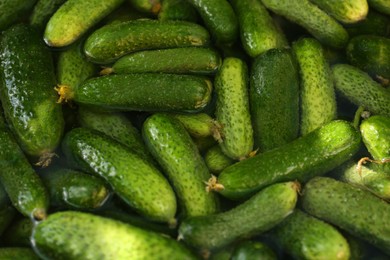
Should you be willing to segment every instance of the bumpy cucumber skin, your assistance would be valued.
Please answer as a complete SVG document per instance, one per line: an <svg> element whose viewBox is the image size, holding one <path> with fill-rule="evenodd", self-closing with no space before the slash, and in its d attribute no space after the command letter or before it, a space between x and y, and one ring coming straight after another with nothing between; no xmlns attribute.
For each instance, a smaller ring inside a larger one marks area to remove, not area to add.
<svg viewBox="0 0 390 260"><path fill-rule="evenodd" d="M25 15L27 15L30 10L34 7L36 0L1 0L0 3L0 31L6 30L8 27L17 22Z"/></svg>
<svg viewBox="0 0 390 260"><path fill-rule="evenodd" d="M300 200L302 206L305 211L314 216L343 229L354 235L363 239L378 247L388 254L390 253L390 228L387 221L390 217L390 205L386 202L367 191L339 181L326 177L315 177L306 184L303 190L303 194Z"/></svg>
<svg viewBox="0 0 390 260"><path fill-rule="evenodd" d="M57 96L53 88L56 83L55 74L51 54L42 41L40 35L30 26L19 24L9 29L3 33L0 45L0 67L2 83L1 92L1 100L5 115L10 127L23 151L33 157L38 157L51 152L58 146L62 136L64 125L64 121L60 104L56 104Z"/></svg>
<svg viewBox="0 0 390 260"><path fill-rule="evenodd" d="M294 212L273 229L270 232L271 237L290 255L295 259L343 259L347 260L350 256L350 249L347 241L337 229L329 224L311 216L296 208Z"/></svg>
<svg viewBox="0 0 390 260"><path fill-rule="evenodd" d="M361 139L359 132L348 122L341 120L335 120L306 135L278 148L262 153L232 165L224 169L218 177L218 183L222 184L224 188L220 193L224 196L234 199L239 199L250 195L264 187L277 182L298 180L304 182L316 176L326 173L349 159L360 149Z"/></svg>
<svg viewBox="0 0 390 260"><path fill-rule="evenodd" d="M335 88L353 103L359 106L362 106L373 114L382 114L390 116L390 92L385 88L374 80L365 72L355 67L348 64L337 64L332 67L333 81L334 79Z"/></svg>
<svg viewBox="0 0 390 260"><path fill-rule="evenodd" d="M215 145L206 151L205 156L204 154L204 159L208 168L209 168L210 172L214 174L218 174L224 169L235 162L236 161L232 159L224 154L220 146L219 145Z"/></svg>
<svg viewBox="0 0 390 260"><path fill-rule="evenodd" d="M147 118L143 125L142 130L143 137L148 148L154 157L170 180L176 192L182 210L181 215L185 217L205 215L216 213L218 209L218 203L216 194L206 191L205 183L211 176L207 167L204 161L188 133L180 122L173 117L167 114L157 113Z"/></svg>
<svg viewBox="0 0 390 260"><path fill-rule="evenodd" d="M337 117L337 106L335 92L330 67L324 55L322 46L318 41L312 38L303 38L293 43L293 51L300 67L300 77L301 81L300 90L300 111L301 115L300 132L302 136L333 120Z"/></svg>
<svg viewBox="0 0 390 260"><path fill-rule="evenodd" d="M64 153L69 162L76 167L84 171L93 173L105 179L109 184L115 193L132 208L142 215L151 220L159 222L169 222L173 220L176 212L176 200L175 195L170 185L163 175L153 166L121 144L110 138L88 129L82 128L75 128L66 134L62 145Z"/></svg>
<svg viewBox="0 0 390 260"><path fill-rule="evenodd" d="M36 246L36 251L41 255L53 259L83 259L87 260L102 259L152 259L157 257L161 259L197 259L188 249L174 239L127 224L121 222L87 213L68 211L51 214L47 219L36 226L33 233L33 240Z"/></svg>
<svg viewBox="0 0 390 260"><path fill-rule="evenodd" d="M179 238L184 240L185 243L199 249L205 249L212 250L220 248L240 239L262 233L270 229L279 223L292 212L296 205L297 197L296 183L289 182L272 185L262 190L248 200L236 207L228 211L212 215L188 218L183 221L179 227ZM258 209L262 209L260 213Z"/></svg>
<svg viewBox="0 0 390 260"><path fill-rule="evenodd" d="M366 18L362 21L346 26L346 29L351 37L367 34L382 36L387 37L390 33L390 18L387 16L383 14L377 12L371 9L368 14Z"/></svg>
<svg viewBox="0 0 390 260"><path fill-rule="evenodd" d="M368 8L369 10L368 4L366 0L348 0L344 1L330 0L309 0L313 3L332 16L337 20L343 23L355 23L359 21L364 20L368 13Z"/></svg>
<svg viewBox="0 0 390 260"><path fill-rule="evenodd" d="M30 247L31 245L31 240L30 240L34 224L35 223L28 218L19 218L21 219L17 219L9 224L2 237L5 246L19 247Z"/></svg>
<svg viewBox="0 0 390 260"><path fill-rule="evenodd" d="M166 21L144 20L137 20L111 24L102 27L93 32L87 39L84 46L84 50L88 59L96 63L110 63L127 54L133 52L150 49L162 49L166 48L204 46L209 44L210 37L208 31L203 27L197 24L184 21Z"/></svg>
<svg viewBox="0 0 390 260"><path fill-rule="evenodd" d="M89 29L96 24L107 15L125 1L123 0L107 0L103 2L96 0L68 0L56 11L47 23L44 33L44 39L47 45L54 47L64 47L70 45L82 36Z"/></svg>
<svg viewBox="0 0 390 260"><path fill-rule="evenodd" d="M158 19L162 21L171 20L183 20L191 22L197 22L199 18L198 16L199 16L196 10L189 2L180 0L163 0L161 6L161 8L158 14Z"/></svg>
<svg viewBox="0 0 390 260"><path fill-rule="evenodd" d="M181 122L191 136L196 138L197 137L203 137L212 136L215 129L217 127L214 119L209 115L205 113L182 114L176 113L172 113L172 117L173 116Z"/></svg>
<svg viewBox="0 0 390 260"><path fill-rule="evenodd" d="M349 36L346 30L334 19L308 0L262 0L263 4L269 9L278 14L285 17L289 20L298 24L305 28L310 33L322 43L334 48L343 48L347 45Z"/></svg>
<svg viewBox="0 0 390 260"><path fill-rule="evenodd" d="M252 65L250 76L250 87L249 91L250 105L254 135L255 148L262 152L273 149L277 147L288 143L298 137L299 131L299 75L298 68L290 50L282 49L272 49L256 57Z"/></svg>
<svg viewBox="0 0 390 260"><path fill-rule="evenodd" d="M238 58L229 57L224 59L222 65L215 78L214 85L217 98L216 103L216 109L215 114L217 122L221 125L221 140L220 145L224 153L233 159L243 159L253 150L253 131L250 113L248 91L248 70L246 64Z"/></svg>
<svg viewBox="0 0 390 260"><path fill-rule="evenodd" d="M238 244L233 253L231 257L231 260L240 260L251 259L272 260L277 260L277 257L274 251L264 243L257 241L245 241L239 244Z"/></svg>
<svg viewBox="0 0 390 260"><path fill-rule="evenodd" d="M374 9L379 12L383 13L387 15L390 15L390 2L386 0L367 0L368 3L370 7Z"/></svg>
<svg viewBox="0 0 390 260"><path fill-rule="evenodd" d="M151 14L158 14L161 7L161 1L159 0L127 0L132 6L133 7L140 12Z"/></svg>
<svg viewBox="0 0 390 260"><path fill-rule="evenodd" d="M241 41L247 54L253 58L266 51L273 48L282 48L288 46L287 40L283 32L277 26L273 19L260 1L254 0L235 0L231 2L233 7L237 15L239 23Z"/></svg>
<svg viewBox="0 0 390 260"><path fill-rule="evenodd" d="M24 260L38 260L40 259L31 248L19 247L7 247L3 248L0 248L0 259L5 260L23 259Z"/></svg>
<svg viewBox="0 0 390 260"><path fill-rule="evenodd" d="M45 27L50 18L55 12L66 0L38 0L33 9L29 18L29 24L33 26L43 30Z"/></svg>

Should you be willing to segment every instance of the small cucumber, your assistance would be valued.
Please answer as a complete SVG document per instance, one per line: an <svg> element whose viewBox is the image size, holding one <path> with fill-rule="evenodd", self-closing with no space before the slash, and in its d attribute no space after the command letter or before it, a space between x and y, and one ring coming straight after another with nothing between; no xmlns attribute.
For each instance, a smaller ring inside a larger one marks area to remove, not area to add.
<svg viewBox="0 0 390 260"><path fill-rule="evenodd" d="M381 36L385 37L390 35L390 18L387 16L370 9L370 10L366 18L362 21L353 24L345 25L345 27L351 37L368 34Z"/></svg>
<svg viewBox="0 0 390 260"><path fill-rule="evenodd" d="M31 236L34 224L35 223L28 218L19 218L10 223L6 230L5 231L2 237L5 246L20 247L30 247L31 245Z"/></svg>
<svg viewBox="0 0 390 260"><path fill-rule="evenodd" d="M209 44L209 33L205 28L197 24L184 21L163 21L149 20L141 19L143 20L128 21L106 25L93 32L87 39L84 45L84 50L89 60L98 63L110 63L127 54L133 52L150 49L160 49L182 47L187 47L204 46Z"/></svg>
<svg viewBox="0 0 390 260"><path fill-rule="evenodd" d="M21 21L24 16L28 15L28 14L34 6L36 2L36 0L0 0L0 31L3 31L7 29L12 25L17 23Z"/></svg>
<svg viewBox="0 0 390 260"><path fill-rule="evenodd" d="M276 260L278 259L276 254L270 247L263 243L258 241L252 241L248 240L250 241L245 241L237 245L232 254L231 259L232 260L242 260L251 259L272 260Z"/></svg>
<svg viewBox="0 0 390 260"><path fill-rule="evenodd" d="M241 160L247 157L253 148L253 132L250 113L248 91L248 71L246 63L237 58L229 57L224 59L223 63L214 80L215 92L217 97L215 114L217 122L221 125L221 136L220 145L224 153L233 159L237 159Z"/></svg>
<svg viewBox="0 0 390 260"><path fill-rule="evenodd" d="M36 255L32 248L24 247L4 247L0 248L0 259L5 260L13 260L17 259L30 260L40 260L41 258Z"/></svg>
<svg viewBox="0 0 390 260"><path fill-rule="evenodd" d="M342 25L337 22L337 21L308 0L262 0L263 4L269 9L275 13L282 16L295 23L303 27L312 35L322 43L331 47L340 49L345 47L347 45L349 36L347 32Z"/></svg>
<svg viewBox="0 0 390 260"><path fill-rule="evenodd" d="M151 259L155 258L164 259L198 259L185 246L173 239L154 232L149 231L121 222L87 213L69 211L53 213L46 220L41 222L34 228L33 239L36 249L41 257L53 259L82 259L86 260L107 259Z"/></svg>
<svg viewBox="0 0 390 260"><path fill-rule="evenodd" d="M134 7L137 11L149 14L157 15L159 12L161 8L161 1L159 0L126 0L132 5L133 9Z"/></svg>
<svg viewBox="0 0 390 260"><path fill-rule="evenodd" d="M307 213L334 225L378 247L389 255L390 252L390 228L387 221L390 217L390 204L379 198L367 191L353 186L349 184L326 177L315 177L308 182L304 187L302 196L300 201L303 208Z"/></svg>
<svg viewBox="0 0 390 260"><path fill-rule="evenodd" d="M240 29L240 36L243 47L247 54L253 58L270 49L277 48L282 48L288 46L287 40L284 34L277 25L267 10L260 1L254 0L235 0L231 2L237 16Z"/></svg>
<svg viewBox="0 0 390 260"><path fill-rule="evenodd" d="M270 235L275 241L279 245L290 255L295 259L310 259L314 260L319 259L343 259L348 260L350 256L350 249L347 241L343 236L336 228L329 224L311 216L296 208L293 213L290 215L277 226L270 231Z"/></svg>
<svg viewBox="0 0 390 260"><path fill-rule="evenodd" d="M175 195L170 185L163 175L153 166L121 144L106 136L85 128L75 128L66 134L62 144L64 153L69 162L81 170L95 174L105 179L119 197L140 214L153 221L162 222L175 222L174 218L176 211L176 200Z"/></svg>
<svg viewBox="0 0 390 260"><path fill-rule="evenodd" d="M161 8L158 14L158 19L162 21L171 20L183 20L191 22L197 22L199 19L197 11L188 1L176 0L163 0L161 4Z"/></svg>
<svg viewBox="0 0 390 260"><path fill-rule="evenodd" d="M390 92L380 84L375 81L365 72L355 67L348 64L337 64L332 67L333 78L336 90L357 106L363 106L365 109L374 114L382 114L390 116Z"/></svg>
<svg viewBox="0 0 390 260"><path fill-rule="evenodd" d="M367 0L368 3L371 8L377 11L387 15L390 15L390 2L387 0Z"/></svg>
<svg viewBox="0 0 390 260"><path fill-rule="evenodd" d="M196 138L198 137L202 137L213 136L218 129L218 123L209 115L205 113L182 114L176 113L172 113L171 115L180 121L191 136Z"/></svg>
<svg viewBox="0 0 390 260"><path fill-rule="evenodd" d="M107 0L103 2L96 0L69 0L60 6L60 7L51 17L46 26L44 33L44 39L47 45L54 47L64 47L71 44L77 40L101 20L121 4L125 1L123 0Z"/></svg>
<svg viewBox="0 0 390 260"><path fill-rule="evenodd" d="M15 208L11 205L6 205L0 208L0 237L3 238L3 233L9 226L16 214L16 212Z"/></svg>
<svg viewBox="0 0 390 260"><path fill-rule="evenodd" d="M216 194L206 191L205 187L205 183L211 176L205 163L194 143L182 124L176 119L168 114L156 113L146 119L143 125L142 130L143 137L149 150L160 165L172 184L176 192L181 208L181 216L186 217L213 214L218 210L217 199Z"/></svg>
<svg viewBox="0 0 390 260"><path fill-rule="evenodd" d="M220 145L215 145L206 151L204 157L205 162L207 166L211 173L216 174L218 175L222 170L236 162L236 161L229 157L224 154L222 150Z"/></svg>
<svg viewBox="0 0 390 260"><path fill-rule="evenodd" d="M326 173L349 159L360 149L361 139L359 132L349 122L341 120L335 120L315 130L310 133L287 144L231 165L223 170L218 177L218 183L224 187L220 192L223 196L235 199L239 199L252 194L264 187L277 182L297 180L304 182L316 176Z"/></svg>
<svg viewBox="0 0 390 260"><path fill-rule="evenodd" d="M333 120L337 117L337 108L335 92L329 64L325 58L323 49L320 43L316 40L312 38L303 38L293 43L293 51L300 67L300 76L301 80L300 91L300 111L301 115L300 130L302 136Z"/></svg>
<svg viewBox="0 0 390 260"><path fill-rule="evenodd" d="M31 25L40 29L40 30L44 30L44 27L45 29L47 23L51 17L56 11L66 0L38 0L33 9L29 17L29 21L30 25Z"/></svg>
<svg viewBox="0 0 390 260"><path fill-rule="evenodd" d="M284 49L271 49L255 58L251 67L249 96L254 135L255 148L263 152L285 144L297 138L299 133L299 75L298 68L290 50Z"/></svg>
<svg viewBox="0 0 390 260"><path fill-rule="evenodd" d="M194 217L185 219L179 227L179 239L182 239L186 243L200 250L214 250L220 248L240 239L257 235L269 230L278 224L294 210L296 204L298 184L293 182L286 182L272 185L260 191L248 200L230 210L221 213L205 216Z"/></svg>

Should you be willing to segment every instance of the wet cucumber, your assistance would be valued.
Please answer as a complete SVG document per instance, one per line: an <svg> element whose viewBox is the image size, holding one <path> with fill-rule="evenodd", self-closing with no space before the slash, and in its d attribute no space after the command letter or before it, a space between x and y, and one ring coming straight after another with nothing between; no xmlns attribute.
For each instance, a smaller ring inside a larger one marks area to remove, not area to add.
<svg viewBox="0 0 390 260"><path fill-rule="evenodd" d="M383 13L387 15L390 15L390 2L387 0L367 0L368 3L371 8L374 9L379 12Z"/></svg>
<svg viewBox="0 0 390 260"><path fill-rule="evenodd" d="M16 23L21 20L23 16L27 15L30 10L34 7L36 0L0 0L0 31L6 30L8 27Z"/></svg>
<svg viewBox="0 0 390 260"><path fill-rule="evenodd" d="M33 9L29 18L29 23L33 26L43 30L45 27L50 18L56 11L66 0L38 0Z"/></svg>
<svg viewBox="0 0 390 260"><path fill-rule="evenodd" d="M367 0L347 0L343 1L333 0L309 0L313 3L319 7L337 20L341 22L346 24L355 23L359 21L364 20L368 13L368 5Z"/></svg>
<svg viewBox="0 0 390 260"><path fill-rule="evenodd" d="M141 12L154 15L158 14L161 8L161 1L159 0L127 0L132 6L134 8L138 11Z"/></svg>
<svg viewBox="0 0 390 260"><path fill-rule="evenodd" d="M88 59L96 63L110 63L127 54L133 52L150 49L160 49L182 47L187 47L204 46L209 44L209 33L205 28L197 24L184 21L165 21L147 20L144 19L140 20L130 21L106 25L93 32L87 39L84 46L84 50Z"/></svg>
<svg viewBox="0 0 390 260"><path fill-rule="evenodd" d="M171 238L124 223L110 219L86 213L68 211L51 214L46 220L39 223L35 228L33 234L33 241L40 256L52 259L83 259L87 260L104 259L151 259L155 258L164 259L197 259L184 245Z"/></svg>
<svg viewBox="0 0 390 260"><path fill-rule="evenodd" d="M198 19L198 14L196 10L188 1L176 0L163 0L161 4L161 8L158 14L158 19L162 21L171 20L183 20L191 22L197 22L199 18Z"/></svg>
<svg viewBox="0 0 390 260"><path fill-rule="evenodd" d="M232 254L231 259L232 260L258 259L265 260L276 260L278 259L276 254L270 247L263 243L258 241L245 241L237 245Z"/></svg>
<svg viewBox="0 0 390 260"><path fill-rule="evenodd" d="M349 159L357 152L360 147L361 141L360 134L349 122L341 120L335 120L315 130L310 133L287 144L266 152L257 155L232 165L224 169L218 177L218 183L224 187L220 192L223 196L234 199L241 199L254 193L264 187L277 182L297 180L304 182L316 176L326 173Z"/></svg>
<svg viewBox="0 0 390 260"><path fill-rule="evenodd" d="M30 260L39 260L40 258L35 253L32 248L20 247L3 247L5 248L0 248L0 259L5 260L13 260L17 259Z"/></svg>
<svg viewBox="0 0 390 260"><path fill-rule="evenodd" d="M44 33L44 39L47 45L54 47L64 47L70 45L78 39L102 19L125 1L123 0L107 0L103 2L96 0L68 0L56 11L47 23Z"/></svg>
<svg viewBox="0 0 390 260"><path fill-rule="evenodd" d="M75 128L66 134L62 144L64 153L70 164L86 172L90 172L99 176L106 180L116 194L131 207L141 215L153 221L162 222L175 222L174 218L176 211L176 200L175 195L170 185L163 175L153 166L121 144L106 136L85 128Z"/></svg>
<svg viewBox="0 0 390 260"><path fill-rule="evenodd" d="M219 127L217 122L209 115L205 113L182 114L176 113L172 113L171 115L180 121L191 136L196 138L198 137L202 137L213 136Z"/></svg>

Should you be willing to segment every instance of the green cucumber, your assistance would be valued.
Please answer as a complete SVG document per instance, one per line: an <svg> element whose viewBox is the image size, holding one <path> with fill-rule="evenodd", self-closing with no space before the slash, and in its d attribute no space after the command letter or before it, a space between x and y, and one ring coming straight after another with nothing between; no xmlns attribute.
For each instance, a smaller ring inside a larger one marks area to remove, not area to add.
<svg viewBox="0 0 390 260"><path fill-rule="evenodd" d="M225 155L222 150L220 145L214 145L209 149L205 152L204 159L207 166L211 173L216 174L218 175L222 170L236 162L233 159Z"/></svg>
<svg viewBox="0 0 390 260"><path fill-rule="evenodd" d="M37 260L42 259L36 255L32 248L24 247L2 247L4 248L0 248L0 259L5 260L13 260L17 259L30 260Z"/></svg>
<svg viewBox="0 0 390 260"><path fill-rule="evenodd" d="M176 211L176 200L175 195L170 185L163 175L152 165L131 151L126 147L105 135L99 133L85 128L75 128L66 134L62 144L63 150L69 163L86 172L90 172L99 176L106 180L116 194L132 208L140 214L153 221L162 222L175 222L174 218Z"/></svg>
<svg viewBox="0 0 390 260"><path fill-rule="evenodd" d="M146 119L142 128L142 135L149 150L160 165L172 184L176 192L181 209L181 216L186 217L212 214L218 211L216 194L206 191L205 183L211 176L207 167L196 146L182 124L176 119L168 114L156 113Z"/></svg>
<svg viewBox="0 0 390 260"><path fill-rule="evenodd" d="M23 17L29 13L34 6L36 2L36 0L0 0L0 31L6 30L9 27L14 24L21 21Z"/></svg>
<svg viewBox="0 0 390 260"><path fill-rule="evenodd" d="M337 21L308 0L262 0L262 3L269 9L275 13L282 16L295 23L303 27L312 35L322 43L331 47L340 49L345 47L347 45L349 36L347 32L342 25L337 22Z"/></svg>
<svg viewBox="0 0 390 260"><path fill-rule="evenodd" d="M298 209L294 209L296 210L284 220L280 224L270 231L270 235L275 241L279 245L290 255L295 259L343 259L348 260L350 256L350 249L347 241L337 229L331 225L323 221L313 217Z"/></svg>
<svg viewBox="0 0 390 260"><path fill-rule="evenodd" d="M30 25L31 25L38 28L42 30L45 28L47 23L51 17L56 11L66 0L38 0L33 9L29 17L29 21Z"/></svg>
<svg viewBox="0 0 390 260"><path fill-rule="evenodd" d="M277 182L297 180L303 182L307 181L315 176L321 175L331 170L349 159L360 149L361 139L359 132L349 122L341 120L335 120L315 130L310 133L287 144L266 152L257 155L232 165L224 169L218 177L218 183L224 187L219 193L226 197L236 199L247 197L264 187Z"/></svg>
<svg viewBox="0 0 390 260"><path fill-rule="evenodd" d="M121 222L87 213L68 211L51 214L46 220L41 222L34 228L33 237L35 248L39 255L45 258L56 259L83 259L87 260L104 259L151 259L155 258L164 259L197 259L184 245L171 238L127 224Z"/></svg>
<svg viewBox="0 0 390 260"><path fill-rule="evenodd" d="M235 0L231 2L237 16L240 29L240 36L243 47L247 54L253 58L270 49L277 48L282 48L288 46L287 40L284 34L277 25L267 10L260 1L254 0Z"/></svg>
<svg viewBox="0 0 390 260"><path fill-rule="evenodd" d="M300 201L303 208L307 213L334 225L378 247L389 255L390 251L390 228L387 221L390 217L390 205L386 202L367 191L353 186L349 184L326 177L315 177L308 182L304 187Z"/></svg>
<svg viewBox="0 0 390 260"><path fill-rule="evenodd" d="M205 216L194 217L185 219L179 227L179 238L189 245L201 250L214 250L225 246L240 239L257 235L269 230L278 224L294 210L297 199L297 183L291 182L285 182L272 185L262 190L246 201L232 209L221 213Z"/></svg>
<svg viewBox="0 0 390 260"><path fill-rule="evenodd" d="M380 84L375 81L365 72L349 64L337 64L332 67L333 78L336 90L357 106L363 106L365 109L374 114L382 114L390 116L390 92Z"/></svg>
<svg viewBox="0 0 390 260"><path fill-rule="evenodd" d="M299 131L299 74L297 65L290 50L284 49L272 49L255 58L251 68L249 96L254 135L255 148L260 150L260 152L270 150L290 142L298 137Z"/></svg>
<svg viewBox="0 0 390 260"><path fill-rule="evenodd" d="M61 139L64 126L64 121L60 105L56 103L57 99L54 89L56 82L54 68L51 54L44 44L39 33L27 25L19 24L2 33L0 45L0 78L2 78L2 82L0 90L1 93L0 98L6 119L10 127L23 151L33 158L39 158L39 164L44 166L48 164Z"/></svg>
<svg viewBox="0 0 390 260"><path fill-rule="evenodd" d="M0 208L2 208L9 205L9 198L3 186L0 181Z"/></svg>
<svg viewBox="0 0 390 260"><path fill-rule="evenodd" d="M12 221L16 214L16 212L15 208L11 205L7 205L0 208L0 235L1 239L4 231L5 230L6 230Z"/></svg>
<svg viewBox="0 0 390 260"><path fill-rule="evenodd" d="M385 37L390 35L390 18L385 15L370 9L370 10L366 18L362 21L352 24L346 25L345 27L351 37L355 37L355 36L368 34L381 36Z"/></svg>
<svg viewBox="0 0 390 260"><path fill-rule="evenodd" d="M367 0L368 3L371 8L377 11L387 15L390 15L390 2L387 0Z"/></svg>
<svg viewBox="0 0 390 260"><path fill-rule="evenodd" d="M258 241L252 241L248 240L250 241L244 241L237 245L232 254L231 259L232 260L242 260L251 259L272 260L277 260L277 258L276 254L270 247L263 243Z"/></svg>
<svg viewBox="0 0 390 260"><path fill-rule="evenodd" d="M188 1L176 0L163 0L161 4L161 8L158 14L158 19L162 21L171 20L183 20L191 22L197 22L199 18L197 17L199 16L196 10Z"/></svg>
<svg viewBox="0 0 390 260"><path fill-rule="evenodd" d="M301 107L300 111L301 115L300 130L302 136L333 120L337 117L337 108L335 92L329 64L324 55L324 51L320 43L316 40L312 38L303 38L293 43L293 51L300 67L300 76L301 80L300 91L300 101Z"/></svg>
<svg viewBox="0 0 390 260"><path fill-rule="evenodd" d="M218 144L214 137L210 136L206 136L208 137L192 137L192 139L199 151L202 155L204 153L213 146L217 144Z"/></svg>
<svg viewBox="0 0 390 260"><path fill-rule="evenodd" d="M60 7L53 15L47 23L44 33L44 39L47 45L54 47L64 47L69 45L77 40L101 20L125 1L123 0L107 0L103 2L96 0L69 0L60 6Z"/></svg>
<svg viewBox="0 0 390 260"><path fill-rule="evenodd" d="M17 247L30 247L31 245L31 236L34 224L35 223L28 218L19 218L10 223L3 235L2 238L4 242L4 245L8 246Z"/></svg>
<svg viewBox="0 0 390 260"><path fill-rule="evenodd" d="M202 137L213 136L218 129L218 123L209 115L205 113L182 114L176 113L172 113L172 116L179 120L183 125L191 136L196 138L198 137Z"/></svg>
<svg viewBox="0 0 390 260"><path fill-rule="evenodd" d="M214 80L215 92L217 97L215 114L217 122L221 125L221 140L219 140L222 150L225 154L233 159L237 159L241 160L247 157L253 148L253 132L250 113L248 91L248 71L246 63L238 58L229 57L224 59L223 63Z"/></svg>
<svg viewBox="0 0 390 260"><path fill-rule="evenodd" d="M84 50L88 59L96 63L110 63L127 54L138 51L150 49L160 49L182 47L189 47L204 46L209 44L209 33L205 28L197 24L184 21L161 21L141 19L143 20L128 21L106 25L93 32L87 39L84 45Z"/></svg>
<svg viewBox="0 0 390 260"><path fill-rule="evenodd" d="M146 13L155 15L158 14L161 8L161 1L159 0L127 0L131 5L133 8L140 12Z"/></svg>

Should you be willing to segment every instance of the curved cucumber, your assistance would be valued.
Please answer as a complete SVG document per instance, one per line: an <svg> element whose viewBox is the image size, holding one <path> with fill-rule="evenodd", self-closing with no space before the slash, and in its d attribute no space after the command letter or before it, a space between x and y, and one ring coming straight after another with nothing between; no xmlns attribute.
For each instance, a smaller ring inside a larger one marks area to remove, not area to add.
<svg viewBox="0 0 390 260"><path fill-rule="evenodd" d="M0 259L5 260L23 259L24 260L37 260L42 259L36 255L32 248L18 247L3 247L5 248L0 248Z"/></svg>
<svg viewBox="0 0 390 260"><path fill-rule="evenodd" d="M33 26L43 30L45 27L50 18L56 11L66 0L38 0L33 9L29 18L29 23Z"/></svg>
<svg viewBox="0 0 390 260"><path fill-rule="evenodd" d="M337 20L343 23L355 23L359 21L364 20L368 13L369 9L368 5L367 0L348 0L344 1L332 0L309 0L313 3L319 7Z"/></svg>
<svg viewBox="0 0 390 260"><path fill-rule="evenodd" d="M36 0L1 0L0 3L0 31L6 30L9 27L14 24L21 21L23 16L28 15L28 13L34 6L36 2Z"/></svg>
<svg viewBox="0 0 390 260"><path fill-rule="evenodd" d="M191 22L197 22L199 18L198 19L198 14L196 9L187 1L177 0L163 0L161 4L161 8L158 14L158 19L162 21L171 20L183 20Z"/></svg>
<svg viewBox="0 0 390 260"><path fill-rule="evenodd" d="M236 248L235 247L231 257L231 260L240 260L251 259L272 260L277 260L277 256L275 252L269 247L265 244L261 242L257 241L245 241L239 244L238 244Z"/></svg>
<svg viewBox="0 0 390 260"><path fill-rule="evenodd" d="M274 149L257 155L232 165L224 169L218 177L218 183L223 185L224 189L220 191L221 195L231 198L237 199L249 196L264 187L277 182L298 180L304 182L318 175L326 173L352 157L360 148L361 140L359 132L348 122L340 120L335 120L315 130L308 134L280 147Z"/></svg>

